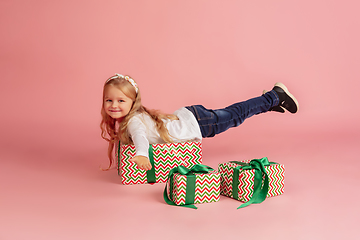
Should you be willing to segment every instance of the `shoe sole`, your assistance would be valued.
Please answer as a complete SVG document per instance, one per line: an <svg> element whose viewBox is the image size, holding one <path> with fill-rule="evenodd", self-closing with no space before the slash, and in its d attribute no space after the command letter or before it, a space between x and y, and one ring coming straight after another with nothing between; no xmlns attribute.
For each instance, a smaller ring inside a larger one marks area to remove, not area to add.
<svg viewBox="0 0 360 240"><path fill-rule="evenodd" d="M294 113L296 113L299 109L299 105L297 99L289 92L287 88L283 83L279 82L276 82L274 86L280 87L295 103L297 108L295 112L291 112Z"/></svg>

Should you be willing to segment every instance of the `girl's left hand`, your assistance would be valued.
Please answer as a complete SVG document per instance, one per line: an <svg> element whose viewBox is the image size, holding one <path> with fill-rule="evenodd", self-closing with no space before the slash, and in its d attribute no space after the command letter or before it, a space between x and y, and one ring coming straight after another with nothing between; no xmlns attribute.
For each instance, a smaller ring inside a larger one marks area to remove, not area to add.
<svg viewBox="0 0 360 240"><path fill-rule="evenodd" d="M148 158L144 156L137 156L129 160L132 162L135 162L137 165L139 169L146 170L146 171L151 169L152 167L150 162Z"/></svg>

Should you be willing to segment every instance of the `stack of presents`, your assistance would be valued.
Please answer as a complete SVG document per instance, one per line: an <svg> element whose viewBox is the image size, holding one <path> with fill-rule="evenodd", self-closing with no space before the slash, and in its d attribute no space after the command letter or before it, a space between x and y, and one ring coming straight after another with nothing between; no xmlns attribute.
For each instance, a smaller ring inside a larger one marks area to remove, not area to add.
<svg viewBox="0 0 360 240"><path fill-rule="evenodd" d="M152 165L152 169L148 171L138 169L135 163L128 160L134 157L136 153L135 146L131 145L120 145L117 152L118 158L118 173L121 177L122 184L127 185L134 184L157 183L166 183L164 193L164 198L165 202L171 205L175 205L196 208L193 204L216 202L220 200L220 195L227 196L243 202L239 208L245 207L253 203L260 203L268 197L276 196L284 193L284 165L273 162L269 162L267 158L239 161L232 161L220 163L217 170L202 164L202 147L201 142L186 142L182 143L152 144L149 148L149 158Z"/></svg>

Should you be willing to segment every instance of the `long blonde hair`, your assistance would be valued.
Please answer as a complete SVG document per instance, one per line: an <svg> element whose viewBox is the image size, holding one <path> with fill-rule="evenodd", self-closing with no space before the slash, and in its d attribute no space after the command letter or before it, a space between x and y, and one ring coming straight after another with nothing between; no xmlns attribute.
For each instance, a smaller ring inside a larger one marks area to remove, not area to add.
<svg viewBox="0 0 360 240"><path fill-rule="evenodd" d="M168 143L173 141L165 125L163 120L169 119L173 120L178 118L172 114L164 114L157 110L150 110L144 107L141 103L141 97L140 90L136 93L135 89L126 79L122 77L116 78L109 78L105 83L103 89L103 101L101 111L102 120L100 124L101 132L101 137L109 142L108 150L109 166L107 170L111 167L114 161L113 156L114 147L119 141L123 144L134 144L127 130L127 127L131 118L135 115L139 113L143 113L147 114L154 120L156 128L160 136L164 142ZM120 121L117 121L111 117L105 112L104 107L105 88L109 86L113 86L117 88L123 92L126 96L130 98L133 102L130 112Z"/></svg>

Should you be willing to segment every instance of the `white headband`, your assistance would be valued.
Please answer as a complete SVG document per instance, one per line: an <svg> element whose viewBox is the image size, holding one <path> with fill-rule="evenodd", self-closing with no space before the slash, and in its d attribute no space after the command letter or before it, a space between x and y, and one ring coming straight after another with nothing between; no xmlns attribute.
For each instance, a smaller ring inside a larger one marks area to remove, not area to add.
<svg viewBox="0 0 360 240"><path fill-rule="evenodd" d="M106 82L106 83L113 79L122 78L123 78L129 82L135 89L136 93L138 93L138 87L136 83L133 79L128 76L126 76L124 77L123 75L116 73L115 72L115 76L109 78Z"/></svg>

